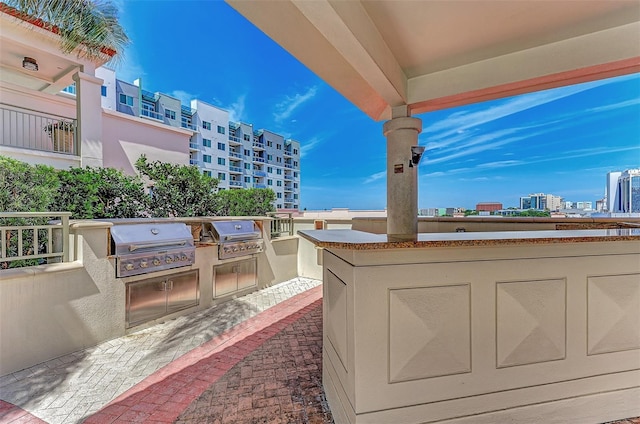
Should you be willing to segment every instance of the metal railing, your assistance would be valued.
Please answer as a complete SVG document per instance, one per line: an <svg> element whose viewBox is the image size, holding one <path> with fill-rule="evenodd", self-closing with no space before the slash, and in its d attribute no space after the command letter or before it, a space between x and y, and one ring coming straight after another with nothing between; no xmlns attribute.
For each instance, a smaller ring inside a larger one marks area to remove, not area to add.
<svg viewBox="0 0 640 424"><path fill-rule="evenodd" d="M293 229L293 219L291 213L281 213L274 212L266 214L273 218L270 228L271 232L271 236L274 238L284 235L288 235L292 236L294 234Z"/></svg>
<svg viewBox="0 0 640 424"><path fill-rule="evenodd" d="M197 150L199 150L199 147L197 143L190 142L189 145L190 149Z"/></svg>
<svg viewBox="0 0 640 424"><path fill-rule="evenodd" d="M199 160L195 159L190 159L189 161L190 165L199 165Z"/></svg>
<svg viewBox="0 0 640 424"><path fill-rule="evenodd" d="M229 140L238 144L242 144L242 143L241 139L235 136L229 135Z"/></svg>
<svg viewBox="0 0 640 424"><path fill-rule="evenodd" d="M147 109L142 109L141 112L141 116L164 122L164 117L161 113L157 112Z"/></svg>
<svg viewBox="0 0 640 424"><path fill-rule="evenodd" d="M240 187L244 186L243 185L242 181L234 180L230 180L229 183L230 186Z"/></svg>
<svg viewBox="0 0 640 424"><path fill-rule="evenodd" d="M0 254L0 269L37 265L42 263L63 262L68 262L70 255L69 230L69 222L70 212L2 212L0 216L0 235L1 239ZM59 223L50 221L53 219L60 219Z"/></svg>
<svg viewBox="0 0 640 424"><path fill-rule="evenodd" d="M254 176L259 177L266 177L267 175L267 173L263 171L258 170L254 170L253 173Z"/></svg>
<svg viewBox="0 0 640 424"><path fill-rule="evenodd" d="M73 155L79 155L79 144L77 140L77 121L72 118L50 114L0 103L0 144L11 147Z"/></svg>
<svg viewBox="0 0 640 424"><path fill-rule="evenodd" d="M193 131L197 131L198 130L196 125L184 122L182 122L181 125L182 128L185 128Z"/></svg>
<svg viewBox="0 0 640 424"><path fill-rule="evenodd" d="M265 148L265 144L263 142L259 142L255 141L253 143L253 147L256 148L264 149Z"/></svg>
<svg viewBox="0 0 640 424"><path fill-rule="evenodd" d="M243 157L244 156L240 153L235 152L231 151L230 150L229 155L230 157L239 158L237 159L242 159Z"/></svg>
<svg viewBox="0 0 640 424"><path fill-rule="evenodd" d="M243 171L241 167L231 166L229 166L229 171L232 172L238 173L242 173Z"/></svg>
<svg viewBox="0 0 640 424"><path fill-rule="evenodd" d="M256 162L260 162L265 163L265 159L261 157L257 156L253 156L253 161Z"/></svg>

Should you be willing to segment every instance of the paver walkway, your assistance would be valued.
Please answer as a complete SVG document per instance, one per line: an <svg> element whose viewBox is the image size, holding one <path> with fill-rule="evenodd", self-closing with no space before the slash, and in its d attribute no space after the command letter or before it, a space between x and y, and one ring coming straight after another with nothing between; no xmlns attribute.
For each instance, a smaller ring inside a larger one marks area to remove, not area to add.
<svg viewBox="0 0 640 424"><path fill-rule="evenodd" d="M175 319L126 336L103 343L95 347L70 354L0 378L0 423L13 422L17 419L26 420L26 416L37 417L51 424L68 424L81 422L119 396L162 368L208 341L214 340L233 328L260 314L267 323L272 312L260 313L277 305L286 300L320 285L320 281L303 278L295 279L250 294L214 307Z"/></svg>

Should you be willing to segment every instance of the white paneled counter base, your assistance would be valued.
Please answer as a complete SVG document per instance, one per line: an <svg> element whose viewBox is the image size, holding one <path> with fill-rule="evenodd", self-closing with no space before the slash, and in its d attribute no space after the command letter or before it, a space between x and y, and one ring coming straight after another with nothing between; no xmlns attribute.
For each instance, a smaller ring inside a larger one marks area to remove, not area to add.
<svg viewBox="0 0 640 424"><path fill-rule="evenodd" d="M640 230L537 231L501 233L419 234L414 241L388 241L385 236L346 230L300 231L300 235L323 249L324 313L323 385L336 423L559 423L598 423L640 415Z"/></svg>

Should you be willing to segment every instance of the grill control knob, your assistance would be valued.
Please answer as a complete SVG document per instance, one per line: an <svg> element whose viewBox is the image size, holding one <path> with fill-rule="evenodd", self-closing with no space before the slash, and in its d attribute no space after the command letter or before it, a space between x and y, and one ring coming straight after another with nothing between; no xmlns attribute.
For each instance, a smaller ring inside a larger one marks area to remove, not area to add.
<svg viewBox="0 0 640 424"><path fill-rule="evenodd" d="M159 266L161 264L161 260L158 258L154 258L153 261L152 260L154 266Z"/></svg>
<svg viewBox="0 0 640 424"><path fill-rule="evenodd" d="M148 266L148 262L146 260L142 260L140 263L140 268L147 268Z"/></svg>
<svg viewBox="0 0 640 424"><path fill-rule="evenodd" d="M134 269L135 267L133 263L128 263L125 265L125 269L128 271L130 271Z"/></svg>
<svg viewBox="0 0 640 424"><path fill-rule="evenodd" d="M168 265L169 264L173 262L173 258L169 256L165 257L165 261Z"/></svg>
<svg viewBox="0 0 640 424"><path fill-rule="evenodd" d="M187 255L183 254L181 257L182 262L183 261L187 261L188 259Z"/></svg>

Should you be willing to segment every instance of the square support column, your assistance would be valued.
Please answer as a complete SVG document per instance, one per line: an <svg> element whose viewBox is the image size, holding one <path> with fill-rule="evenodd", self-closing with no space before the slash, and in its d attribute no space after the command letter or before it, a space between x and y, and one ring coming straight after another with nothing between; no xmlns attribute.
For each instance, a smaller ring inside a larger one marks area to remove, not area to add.
<svg viewBox="0 0 640 424"><path fill-rule="evenodd" d="M78 72L73 77L76 84L76 97L77 119L78 123L77 130L77 139L79 143L79 151L82 166L103 167L102 124L101 89L104 80L83 72Z"/></svg>

